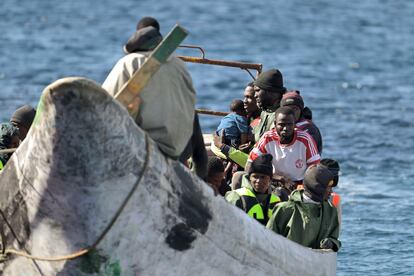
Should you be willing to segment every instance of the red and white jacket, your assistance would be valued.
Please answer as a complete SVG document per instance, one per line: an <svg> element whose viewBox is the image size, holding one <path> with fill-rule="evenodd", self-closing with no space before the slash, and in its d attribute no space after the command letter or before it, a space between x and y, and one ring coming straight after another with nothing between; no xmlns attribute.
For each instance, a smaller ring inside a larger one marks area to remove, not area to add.
<svg viewBox="0 0 414 276"><path fill-rule="evenodd" d="M320 156L315 142L311 135L304 131L298 130L294 130L294 138L290 144L280 144L280 138L275 129L273 129L264 134L249 154L248 162L251 162L259 156L267 153L273 156L272 165L273 163L273 173L286 176L295 181L302 181L304 177L304 173L309 165L320 163Z"/></svg>

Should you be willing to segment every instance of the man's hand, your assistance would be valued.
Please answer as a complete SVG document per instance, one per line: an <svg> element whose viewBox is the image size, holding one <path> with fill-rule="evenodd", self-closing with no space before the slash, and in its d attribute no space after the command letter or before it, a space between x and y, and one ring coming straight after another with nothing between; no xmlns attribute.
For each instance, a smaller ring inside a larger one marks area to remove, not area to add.
<svg viewBox="0 0 414 276"><path fill-rule="evenodd" d="M213 134L213 142L216 147L220 149L221 149L224 144L224 138L225 140L224 134L224 130L223 128L220 132L220 135L217 135L215 131Z"/></svg>
<svg viewBox="0 0 414 276"><path fill-rule="evenodd" d="M335 245L332 241L328 239L325 239L321 241L320 246L321 249L329 249L334 250Z"/></svg>

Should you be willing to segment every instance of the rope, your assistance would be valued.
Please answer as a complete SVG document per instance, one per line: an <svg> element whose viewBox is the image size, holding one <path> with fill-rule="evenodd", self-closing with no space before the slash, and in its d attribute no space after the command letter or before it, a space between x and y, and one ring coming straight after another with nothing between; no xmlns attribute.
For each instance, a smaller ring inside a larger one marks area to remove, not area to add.
<svg viewBox="0 0 414 276"><path fill-rule="evenodd" d="M85 248L71 254L62 256L52 257L48 257L34 256L25 252L21 251L11 248L5 250L3 254L0 254L0 258L3 262L6 258L11 255L15 255L23 257L30 259L41 261L63 261L75 259L84 255L91 251L93 249L97 247L99 243L103 240L106 235L115 223L139 185L148 167L150 152L151 149L147 134L145 134L146 149L147 153L145 159L144 167L136 182L115 214L109 223L93 244ZM10 228L11 230L11 226L7 223Z"/></svg>

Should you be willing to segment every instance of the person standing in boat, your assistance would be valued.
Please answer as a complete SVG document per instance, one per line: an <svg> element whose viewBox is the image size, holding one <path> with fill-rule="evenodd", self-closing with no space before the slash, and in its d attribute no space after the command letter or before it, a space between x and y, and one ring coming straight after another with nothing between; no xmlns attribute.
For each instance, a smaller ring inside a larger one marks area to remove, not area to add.
<svg viewBox="0 0 414 276"><path fill-rule="evenodd" d="M283 77L281 73L278 69L271 69L260 74L254 82L254 87L256 102L258 107L262 110L260 117L260 123L254 131L255 139L256 143L262 137L265 132L273 128L273 124L275 119L275 111L279 108L282 97L286 90L283 83Z"/></svg>
<svg viewBox="0 0 414 276"><path fill-rule="evenodd" d="M293 109L295 116L295 125L297 129L308 132L312 137L315 141L317 145L319 153L320 155L322 152L322 137L318 127L314 124L312 120L306 119L305 120L303 111L305 107L303 99L298 91L289 91L283 95L282 99L279 106L288 106Z"/></svg>
<svg viewBox="0 0 414 276"><path fill-rule="evenodd" d="M263 134L274 126L275 110L279 107L281 98L286 91L283 82L283 77L281 73L278 69L271 69L261 73L253 83L254 95L257 107L261 110L260 117L253 129L254 138L254 142L257 142ZM225 156L244 168L248 159L248 154L235 148L222 143L221 142L222 138L214 132L213 134L212 150L219 156ZM218 154L214 151L219 151Z"/></svg>
<svg viewBox="0 0 414 276"><path fill-rule="evenodd" d="M232 204L243 210L245 212L251 217L255 219L265 226L269 219L272 215L272 211L275 205L280 202L279 197L272 193L271 186L271 178L273 173L272 162L272 156L269 154L265 154L255 159L252 163L249 169L248 174L244 176L242 187L233 191L226 193L225 199Z"/></svg>
<svg viewBox="0 0 414 276"><path fill-rule="evenodd" d="M7 149L16 148L18 147L20 143L19 134L19 129L10 123L3 123L1 124L0 125L0 149L2 150ZM0 153L0 169L1 171L10 158L12 154L13 153Z"/></svg>
<svg viewBox="0 0 414 276"><path fill-rule="evenodd" d="M251 128L254 129L260 124L260 117L261 111L257 105L255 97L254 84L255 83L251 82L249 83L248 83L244 91L243 96L244 109L245 109L247 114L248 122Z"/></svg>
<svg viewBox="0 0 414 276"><path fill-rule="evenodd" d="M149 135L157 144L161 151L170 157L176 159L181 155L188 143L193 133L193 125L195 118L195 91L193 86L191 77L186 68L185 63L176 57L172 56L160 68L153 76L147 85L140 94L140 104L139 111L135 119L136 123L149 134ZM136 30L126 43L123 48L126 55L118 61L101 86L113 97L143 64L163 38L160 32L160 27L158 21L151 17L144 17L138 22Z"/></svg>
<svg viewBox="0 0 414 276"><path fill-rule="evenodd" d="M21 142L25 139L28 132L32 124L36 114L36 111L32 106L28 105L24 105L16 110L12 115L10 119L10 122L19 129L19 135Z"/></svg>
<svg viewBox="0 0 414 276"><path fill-rule="evenodd" d="M251 151L246 166L247 170L250 165L255 159L264 154L271 154L273 157L273 165L274 173L278 175L284 176L293 181L297 184L301 184L306 170L309 165L320 163L320 156L316 145L312 137L306 132L300 130L296 130L294 126L295 118L292 109L288 107L280 107L276 112L275 125L275 129L266 132Z"/></svg>
<svg viewBox="0 0 414 276"><path fill-rule="evenodd" d="M328 202L329 188L334 184L334 176L327 167L321 164L317 164L309 167L306 171L304 181L304 190L294 190L288 201L278 204L274 210L272 216L267 225L268 228L281 235L304 246L316 249L330 249L336 252L340 249L341 245L339 238L340 227L338 217L337 209Z"/></svg>

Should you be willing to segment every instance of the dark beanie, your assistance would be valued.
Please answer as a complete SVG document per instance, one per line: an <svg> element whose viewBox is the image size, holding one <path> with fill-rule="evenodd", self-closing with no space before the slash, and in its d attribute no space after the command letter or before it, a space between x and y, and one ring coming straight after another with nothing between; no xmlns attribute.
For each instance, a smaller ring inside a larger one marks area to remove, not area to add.
<svg viewBox="0 0 414 276"><path fill-rule="evenodd" d="M136 30L142 29L142 28L146 27L151 26L155 28L159 31L160 31L160 26L158 22L155 18L151 17L144 17L137 23Z"/></svg>
<svg viewBox="0 0 414 276"><path fill-rule="evenodd" d="M338 183L339 179L339 174L340 168L339 163L335 160L327 158L320 160L320 164L321 164L327 167L334 176L334 182L332 186L332 187L336 187Z"/></svg>
<svg viewBox="0 0 414 276"><path fill-rule="evenodd" d="M36 111L32 106L28 105L24 105L16 110L11 117L10 122L15 123L27 128L31 128L30 127L34 119L36 112Z"/></svg>
<svg viewBox="0 0 414 276"><path fill-rule="evenodd" d="M303 182L304 186L305 194L313 200L318 202L322 202L325 194L330 182L333 181L334 176L326 166L319 164L310 166L306 171Z"/></svg>
<svg viewBox="0 0 414 276"><path fill-rule="evenodd" d="M272 155L268 154L264 154L256 158L251 164L249 171L248 170L249 175L252 173L260 173L272 177L273 173L272 159L273 159Z"/></svg>
<svg viewBox="0 0 414 276"><path fill-rule="evenodd" d="M286 89L283 85L283 77L280 71L276 69L271 69L269 70L261 73L258 77L254 82L254 85L257 86L262 89L267 91L279 93L283 93L287 90Z"/></svg>
<svg viewBox="0 0 414 276"><path fill-rule="evenodd" d="M280 103L280 106L289 106L291 105L298 106L302 111L304 107L304 102L302 97L296 92L295 91L293 92L288 92L284 94Z"/></svg>
<svg viewBox="0 0 414 276"><path fill-rule="evenodd" d="M123 48L124 52L128 54L138 51L149 51L155 49L162 40L162 36L157 29L151 26L150 26L139 29L135 32L128 40L126 44L125 44Z"/></svg>

